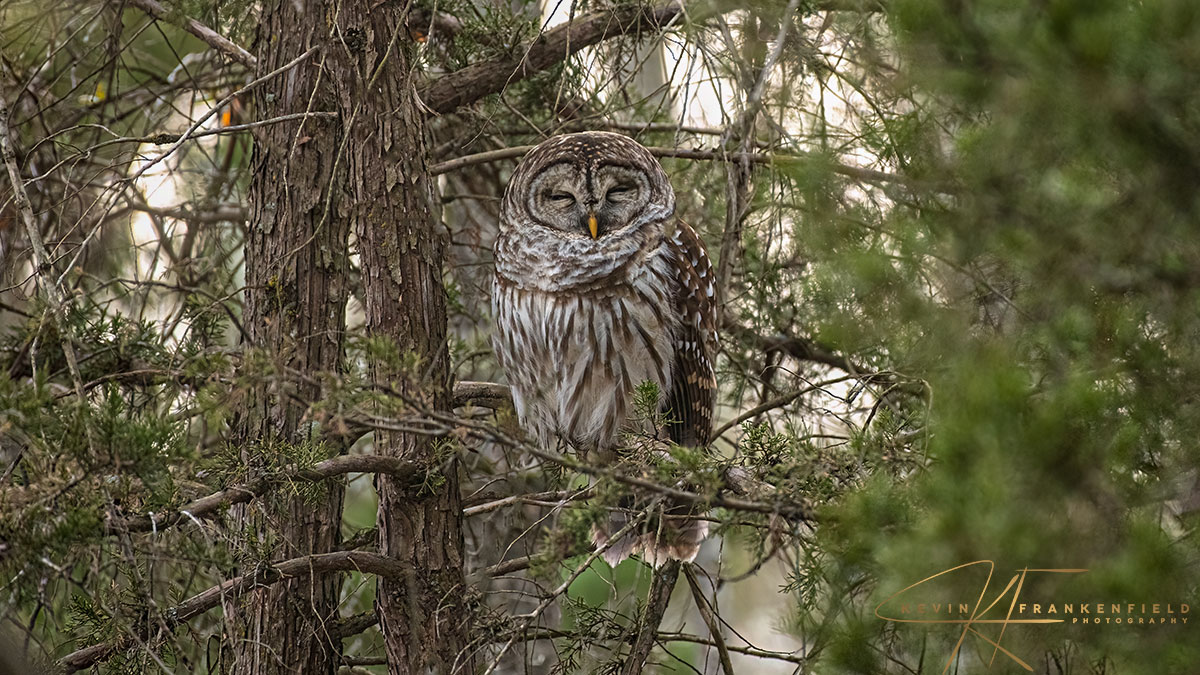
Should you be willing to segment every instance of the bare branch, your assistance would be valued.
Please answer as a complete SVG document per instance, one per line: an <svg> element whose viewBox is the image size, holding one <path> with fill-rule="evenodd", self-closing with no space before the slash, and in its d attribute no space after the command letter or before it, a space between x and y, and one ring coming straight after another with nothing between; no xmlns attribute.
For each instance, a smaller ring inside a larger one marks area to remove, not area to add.
<svg viewBox="0 0 1200 675"><path fill-rule="evenodd" d="M77 396L82 400L84 396L83 380L79 369L77 356L65 323L64 299L53 273L53 263L47 251L39 228L17 163L9 127L10 115L7 103L0 96L0 156L5 166L12 186L15 204L23 222L34 254L35 270L56 323L64 353ZM92 437L90 427L85 427L90 445Z"/></svg>
<svg viewBox="0 0 1200 675"><path fill-rule="evenodd" d="M677 0L653 7L632 3L586 14L544 33L515 51L519 55L474 64L440 77L422 89L419 94L426 108L436 113L449 113L559 63L581 50L611 38L636 33L644 29L662 31L678 18L683 11L683 3ZM880 0L822 0L813 9L824 11L851 11L874 12L881 8ZM739 3L721 3L719 7L714 4L700 3L688 7L689 19L698 21L715 13L722 13L738 9Z"/></svg>
<svg viewBox="0 0 1200 675"><path fill-rule="evenodd" d="M487 567L469 575L468 580L471 583L477 583L485 579L525 570L532 566L538 556L530 555L503 561L494 565Z"/></svg>
<svg viewBox="0 0 1200 675"><path fill-rule="evenodd" d="M749 646L725 645L728 651L758 658L785 661L802 665L807 663L806 659L802 656L787 652L767 650ZM715 643L712 639L681 632L659 632L657 638L659 642L685 642L716 647ZM554 629L540 628L527 630L523 634L523 639L528 641L537 640L547 640L576 637L572 632Z"/></svg>
<svg viewBox="0 0 1200 675"><path fill-rule="evenodd" d="M749 495L749 483L741 476L735 477L737 467L731 467L724 472L724 483L715 494L700 494L676 487L661 484L639 476L628 474L614 467L592 465L559 453L545 450L536 445L512 438L493 425L459 417L439 411L424 408L421 403L390 388L385 388L389 394L397 396L421 412L423 427L407 424L396 424L380 417L371 421L370 428L382 430L393 430L442 436L449 435L464 435L501 444L580 473L604 477L685 503L781 516L801 521L814 521L815 517L811 504L795 500L781 500L772 502L754 501L726 495L730 492Z"/></svg>
<svg viewBox="0 0 1200 675"><path fill-rule="evenodd" d="M739 151L739 161L726 165L726 214L724 230L722 234L716 272L716 288L730 292L729 282L735 266L742 255L742 235L744 222L750 211L750 197L752 190L752 166L747 154L751 148L754 124L760 110L768 79L783 51L799 0L790 0L784 12L774 46L762 66L755 84L748 91L748 99L736 123L730 124L721 138L722 153L727 152L736 139Z"/></svg>
<svg viewBox="0 0 1200 675"><path fill-rule="evenodd" d="M749 329L726 317L721 326L722 331L754 345L765 351L781 351L795 359L828 365L858 376L871 377L872 369L866 368L853 362L847 357L813 341L800 337L780 334L770 335L758 335Z"/></svg>
<svg viewBox="0 0 1200 675"><path fill-rule="evenodd" d="M644 613L634 625L638 626L638 632L627 658L621 671L622 675L635 675L642 672L645 662L657 640L658 629L669 603L670 597L681 568L681 563L676 560L671 560L655 571Z"/></svg>
<svg viewBox="0 0 1200 675"><path fill-rule="evenodd" d="M420 91L420 98L428 109L436 113L448 113L548 68L583 49L613 37L635 33L643 29L661 29L676 19L683 10L682 3L674 1L663 5L649 8L635 3L585 14L573 21L548 31L517 50L517 56L477 63L440 77Z"/></svg>
<svg viewBox="0 0 1200 675"><path fill-rule="evenodd" d="M778 396L741 414L717 428L712 434L712 438L718 438L726 431L765 412L787 405L805 394L820 390L827 386L848 380L860 378L854 375L848 375L819 382L807 387Z"/></svg>
<svg viewBox="0 0 1200 675"><path fill-rule="evenodd" d="M309 555L259 567L252 572L223 582L185 600L165 613L168 626L179 625L219 605L223 600L288 579L312 576L323 573L342 571L357 571L387 578L401 578L411 569L401 561L378 554L360 551L340 551L331 553ZM124 641L117 641L93 645L73 652L59 661L67 673L73 673L105 660L124 647Z"/></svg>
<svg viewBox="0 0 1200 675"><path fill-rule="evenodd" d="M413 480L424 473L416 464L393 457L370 455L343 455L319 462L311 467L279 475L264 476L252 481L227 488L193 501L176 511L160 516L140 517L110 521L107 529L112 532L141 532L161 530L173 526L186 519L198 519L230 505L248 502L264 494L274 487L292 481L304 481L313 482L348 473L381 473L391 475L401 480Z"/></svg>
<svg viewBox="0 0 1200 675"><path fill-rule="evenodd" d="M197 223L210 223L227 221L236 222L246 221L247 216L247 209L243 205L235 203L219 203L203 210L194 210L182 205L173 207L160 208L143 203L135 203L128 205L131 210L143 212L156 216L177 219Z"/></svg>
<svg viewBox="0 0 1200 675"><path fill-rule="evenodd" d="M311 111L300 113L294 113L241 124L224 126L218 128L187 134L181 134L161 133L136 137L119 137L101 142L88 149L88 153L110 145L121 143L152 143L158 145L163 145L176 142L183 138L194 140L210 136L236 133L242 131L286 122L316 118L334 119L338 118L338 113L326 111Z"/></svg>
<svg viewBox="0 0 1200 675"><path fill-rule="evenodd" d="M691 590L695 604L710 633L715 644L723 671L727 675L734 675L734 671L726 644L722 635L722 630L719 622L708 602L699 583L692 566L688 564L683 570Z"/></svg>
<svg viewBox="0 0 1200 675"><path fill-rule="evenodd" d="M780 660L802 665L808 663L804 657L792 653L767 650L749 646L726 645L726 651L747 655L758 658ZM687 642L710 646L716 646L715 640L685 633L659 633L659 640L666 642Z"/></svg>
<svg viewBox="0 0 1200 675"><path fill-rule="evenodd" d="M805 153L726 152L721 150L713 150L659 147L647 147L655 157L733 162L746 161L753 163L784 166L805 163L825 164L834 173L869 183L891 183L904 185L913 188L947 191L946 187L929 184L897 174L832 162L826 157ZM522 157L535 146L526 145L511 147L464 156L431 165L430 170L431 175L438 175L472 165Z"/></svg>
<svg viewBox="0 0 1200 675"><path fill-rule="evenodd" d="M355 635L364 631L378 623L378 615L373 609L372 610L341 619L334 620L331 625L329 630L331 638L338 640Z"/></svg>
<svg viewBox="0 0 1200 675"><path fill-rule="evenodd" d="M521 626L497 653L483 674L488 675L495 671L507 650L513 645L516 635L528 629L557 598L566 593L569 587L609 548L622 537L635 529L645 518L648 511L644 511L629 519L627 524L611 536L609 540L595 550L554 590L544 595L538 606L530 613L524 616ZM660 501L656 498L648 508L652 508ZM668 566L679 564L673 560Z"/></svg>
<svg viewBox="0 0 1200 675"><path fill-rule="evenodd" d="M580 490L564 490L515 495L471 506L464 508L464 516L469 517L492 511L513 504L545 504L548 500L557 503L564 503L580 499L592 489L588 487Z"/></svg>
<svg viewBox="0 0 1200 675"><path fill-rule="evenodd" d="M257 66L257 60L250 52L192 18L185 17L179 26L229 58L253 69ZM129 4L135 6L156 19L174 23L171 19L176 17L155 0L128 0Z"/></svg>
<svg viewBox="0 0 1200 675"><path fill-rule="evenodd" d="M512 400L510 390L507 385L488 382L466 381L455 382L453 393L453 407L460 407L473 405L494 410L512 406Z"/></svg>
<svg viewBox="0 0 1200 675"><path fill-rule="evenodd" d="M774 503L748 500L720 495L702 495L678 488L661 484L633 475L626 474L608 467L599 467L586 464L565 456L543 450L530 444L520 444L522 449L544 460L559 464L573 470L591 475L608 477L620 483L633 486L683 502L708 506L768 514L778 514L805 521L815 520L811 507L807 504L796 502L778 502ZM726 472L726 484L731 489L742 489L742 485L734 483L730 478L730 472Z"/></svg>

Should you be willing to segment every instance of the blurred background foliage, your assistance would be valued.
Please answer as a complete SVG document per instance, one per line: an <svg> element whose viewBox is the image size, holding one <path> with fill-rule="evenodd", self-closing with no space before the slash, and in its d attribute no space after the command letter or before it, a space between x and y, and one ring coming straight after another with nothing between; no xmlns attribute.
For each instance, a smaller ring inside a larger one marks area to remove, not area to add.
<svg viewBox="0 0 1200 675"><path fill-rule="evenodd" d="M1195 529L1200 497L1200 6L1188 0L886 0L880 4L844 2L755 3L689 19L661 34L616 38L430 124L430 164L587 128L614 128L667 151L756 152L754 165L666 155L663 160L679 195L680 214L703 234L715 258L726 258L718 424L728 424L711 461L743 466L774 487L770 499L816 506L815 524L722 509L713 512L720 532L699 559L728 644L775 654L733 653L738 672L941 673L955 649L959 628L885 623L875 608L907 585L966 562L994 560L991 598L1022 568L1079 568L1087 573L1031 578L1021 597L1045 603L1196 603L1199 559ZM256 116L235 102L200 129L212 131L132 181L166 146L153 137L181 132L250 77L174 26L118 4L80 1L55 6L15 1L0 6L0 83L22 174L70 308L58 323L34 289L38 274L9 187L0 203L0 432L0 601L7 630L44 664L97 640L137 633L164 609L270 556L267 543L241 541L218 525L147 533L107 529L117 519L167 511L246 477L226 434L249 381L285 377L269 355L241 350L240 299L250 136L220 131ZM456 378L497 380L487 343L490 243L509 160L468 164L439 177ZM574 575L587 519L542 500L467 518L472 572L527 555L535 559L525 576L480 582L488 630L508 630L503 614L530 610L530 593ZM1200 648L1192 625L1081 625L1009 626L1002 645L1043 673L1196 673ZM591 672L613 662L612 639L642 611L650 571L630 560L613 571L600 561L580 576L540 624L554 639L521 652L512 672ZM416 6L455 19L446 33L416 31L407 45L430 78L480 60L511 55L554 19L604 8L604 4L457 1ZM463 450L467 509L508 494L543 494L579 484L559 470L487 444ZM205 615L150 650L130 649L105 665L111 672L218 672L219 617ZM314 409L313 425L326 429L366 398L359 387L375 345L351 339L346 374ZM172 6L252 49L255 3L194 1ZM663 672L720 672L715 651L703 642L665 635L655 662ZM376 511L370 475L350 478L343 531L369 542ZM662 631L709 639L681 583ZM984 581L976 569L939 581L932 602L974 602ZM355 573L344 582L344 618L371 610L375 584ZM355 667L377 670L378 633L370 629L344 642ZM993 650L970 635L949 670L982 673ZM280 468L324 459L320 446L273 447ZM76 344L86 397L76 397L61 344ZM362 330L361 305L350 299L350 331ZM1002 655L988 672L1024 672ZM370 452L366 436L350 452Z"/></svg>
<svg viewBox="0 0 1200 675"><path fill-rule="evenodd" d="M811 325L880 349L893 369L922 379L929 387L927 464L899 482L873 481L834 506L817 534L832 585L872 578L880 589L898 589L943 569L974 560L995 560L999 584L1024 566L1084 568L1090 571L1048 589L1055 601L1128 602L1188 602L1196 597L1197 339L1198 199L1194 184L1200 152L1200 110L1196 96L1200 17L1194 4L1179 2L900 2L889 5L889 24L906 59L902 78L919 93L927 122L898 147L913 177L946 187L946 193L903 202L876 221L853 250L813 265L814 296L857 312L813 311ZM1190 672L1200 660L1189 630L1066 626L1051 630L1017 627L1008 639L1042 646L1048 661L1065 672ZM834 660L858 672L887 672L888 652L852 648L866 634L880 631L870 612L850 615ZM816 242L829 221L805 222ZM899 639L913 639L924 630L897 629ZM946 654L947 631L930 655ZM969 597L970 579L952 597Z"/></svg>

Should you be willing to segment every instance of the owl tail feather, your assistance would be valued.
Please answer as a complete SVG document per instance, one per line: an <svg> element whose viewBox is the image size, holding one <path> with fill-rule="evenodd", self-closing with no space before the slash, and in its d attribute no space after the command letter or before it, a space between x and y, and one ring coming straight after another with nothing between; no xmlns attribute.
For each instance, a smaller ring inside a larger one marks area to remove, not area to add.
<svg viewBox="0 0 1200 675"><path fill-rule="evenodd" d="M612 533L617 533L624 529L632 516L626 511L612 511L607 523L592 524L592 539L597 551L607 546L600 555L613 567L629 556L638 554L655 568L659 568L669 560L692 562L697 555L709 529L709 522L687 512L685 507L680 507L655 518L638 530L628 532L615 541L610 542Z"/></svg>

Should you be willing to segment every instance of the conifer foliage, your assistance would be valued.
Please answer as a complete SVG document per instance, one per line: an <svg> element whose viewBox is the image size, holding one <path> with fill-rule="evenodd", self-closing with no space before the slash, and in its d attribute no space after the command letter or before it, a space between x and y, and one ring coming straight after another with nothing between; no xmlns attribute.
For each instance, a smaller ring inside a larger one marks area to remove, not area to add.
<svg viewBox="0 0 1200 675"><path fill-rule="evenodd" d="M1200 8L1186 0L793 0L786 2L194 0L11 2L0 3L0 603L0 672L213 673L876 673L983 672L1185 673L1200 660L1189 609L1198 603L1200 431ZM677 192L679 215L705 238L722 292L715 441L706 449L672 447L655 434L658 392L639 386L628 462L611 466L524 437L489 347L491 251L500 196L516 159L546 136L591 128L627 133L660 157ZM653 568L635 559L611 569L591 546L591 525L618 508L647 523L678 502L706 515L713 533L695 563ZM1008 625L966 623L993 602Z"/></svg>

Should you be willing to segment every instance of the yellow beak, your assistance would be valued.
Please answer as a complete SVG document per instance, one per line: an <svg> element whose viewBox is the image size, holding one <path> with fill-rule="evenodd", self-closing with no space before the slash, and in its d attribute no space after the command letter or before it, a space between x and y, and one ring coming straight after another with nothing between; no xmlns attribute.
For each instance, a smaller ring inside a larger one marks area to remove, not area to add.
<svg viewBox="0 0 1200 675"><path fill-rule="evenodd" d="M596 217L594 213L589 213L588 220L588 225L591 236L595 239L598 237L598 222Z"/></svg>

